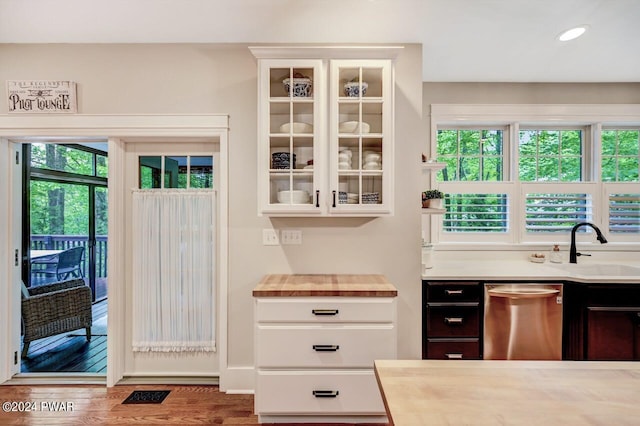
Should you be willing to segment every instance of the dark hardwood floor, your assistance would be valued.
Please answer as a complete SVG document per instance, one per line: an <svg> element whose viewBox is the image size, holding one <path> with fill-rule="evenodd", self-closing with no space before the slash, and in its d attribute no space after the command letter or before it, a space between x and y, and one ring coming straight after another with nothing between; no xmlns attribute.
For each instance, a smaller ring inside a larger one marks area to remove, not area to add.
<svg viewBox="0 0 640 426"><path fill-rule="evenodd" d="M87 342L85 333L83 329L57 335L31 342L27 359L23 359L21 363L21 373L62 372L82 372L106 374L107 341L106 330L107 308L107 299L94 304L92 309L93 319L92 336L91 341Z"/></svg>

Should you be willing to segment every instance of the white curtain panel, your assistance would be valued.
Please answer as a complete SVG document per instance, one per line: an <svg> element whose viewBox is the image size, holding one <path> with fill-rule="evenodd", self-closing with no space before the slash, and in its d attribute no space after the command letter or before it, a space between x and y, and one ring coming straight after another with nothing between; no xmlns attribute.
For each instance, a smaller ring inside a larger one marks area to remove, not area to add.
<svg viewBox="0 0 640 426"><path fill-rule="evenodd" d="M158 190L133 190L133 351L189 352L215 351L215 223L216 191Z"/></svg>

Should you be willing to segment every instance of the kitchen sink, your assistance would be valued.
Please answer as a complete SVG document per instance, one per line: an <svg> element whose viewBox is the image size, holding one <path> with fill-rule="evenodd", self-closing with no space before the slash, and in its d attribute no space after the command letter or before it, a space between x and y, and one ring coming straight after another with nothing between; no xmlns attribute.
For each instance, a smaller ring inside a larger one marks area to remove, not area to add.
<svg viewBox="0 0 640 426"><path fill-rule="evenodd" d="M561 269L567 272L571 275L588 276L640 276L640 267L618 264L570 264L550 265L555 268Z"/></svg>

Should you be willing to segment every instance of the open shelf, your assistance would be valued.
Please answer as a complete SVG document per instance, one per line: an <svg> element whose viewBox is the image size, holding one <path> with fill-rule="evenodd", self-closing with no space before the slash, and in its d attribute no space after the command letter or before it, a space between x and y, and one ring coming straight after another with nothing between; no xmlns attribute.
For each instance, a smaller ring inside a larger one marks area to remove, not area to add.
<svg viewBox="0 0 640 426"><path fill-rule="evenodd" d="M423 170L439 170L444 169L447 165L446 163L440 162L423 162L422 161L421 166Z"/></svg>
<svg viewBox="0 0 640 426"><path fill-rule="evenodd" d="M446 213L446 209L442 208L422 208L422 214L442 214Z"/></svg>

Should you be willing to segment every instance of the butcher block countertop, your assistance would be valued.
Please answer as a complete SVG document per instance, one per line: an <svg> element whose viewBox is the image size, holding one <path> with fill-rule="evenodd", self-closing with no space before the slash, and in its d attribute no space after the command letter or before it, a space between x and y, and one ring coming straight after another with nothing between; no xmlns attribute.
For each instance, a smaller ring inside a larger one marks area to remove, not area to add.
<svg viewBox="0 0 640 426"><path fill-rule="evenodd" d="M365 297L397 297L397 290L383 275L351 274L274 274L265 276L253 290L253 297L297 297L320 296Z"/></svg>
<svg viewBox="0 0 640 426"><path fill-rule="evenodd" d="M375 371L390 422L396 426L435 425L495 425L499 424L514 425L637 425L640 419L640 362L540 361L491 361L383 360L375 362Z"/></svg>

